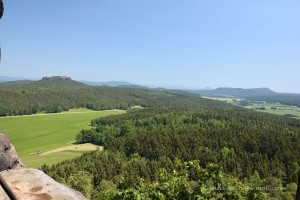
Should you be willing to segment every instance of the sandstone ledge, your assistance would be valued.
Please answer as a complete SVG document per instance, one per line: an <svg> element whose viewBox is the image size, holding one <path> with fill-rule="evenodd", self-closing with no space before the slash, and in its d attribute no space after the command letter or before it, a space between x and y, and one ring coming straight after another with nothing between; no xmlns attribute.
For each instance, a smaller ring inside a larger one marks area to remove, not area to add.
<svg viewBox="0 0 300 200"><path fill-rule="evenodd" d="M86 198L80 193L62 184L58 183L54 180L41 171L36 169L30 169L22 168L24 169L19 169L1 172L1 174L8 184L13 191L17 198L21 200L86 200ZM10 200L5 193L1 186L0 189L0 200Z"/></svg>

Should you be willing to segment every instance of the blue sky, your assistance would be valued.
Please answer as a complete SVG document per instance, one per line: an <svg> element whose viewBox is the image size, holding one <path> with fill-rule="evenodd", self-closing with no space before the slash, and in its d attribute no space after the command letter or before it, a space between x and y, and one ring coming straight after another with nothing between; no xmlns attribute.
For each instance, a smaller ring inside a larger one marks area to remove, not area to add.
<svg viewBox="0 0 300 200"><path fill-rule="evenodd" d="M213 87L240 87L244 88L267 87L280 92L295 92L300 93L300 0L230 0L226 1L216 0L105 0L28 0L24 1L12 0L4 0L5 12L0 22L0 40L2 48L2 61L0 65L0 75L34 78L53 75L66 75L78 80L103 81L121 80L140 84L159 86L179 86L192 88Z"/></svg>

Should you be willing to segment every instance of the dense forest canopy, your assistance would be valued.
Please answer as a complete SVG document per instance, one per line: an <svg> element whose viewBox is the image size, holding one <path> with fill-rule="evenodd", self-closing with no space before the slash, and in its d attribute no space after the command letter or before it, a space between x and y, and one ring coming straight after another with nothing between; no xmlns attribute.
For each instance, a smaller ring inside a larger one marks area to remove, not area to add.
<svg viewBox="0 0 300 200"><path fill-rule="evenodd" d="M0 85L0 116L9 115L32 114L39 112L59 112L73 108L83 107L95 110L116 109L127 109L127 113L116 116L110 116L92 120L90 129L80 131L76 137L78 143L91 143L104 146L105 151L87 153L73 160L67 160L53 166L44 165L42 169L56 180L64 183L84 193L88 198L95 199L220 199L295 199L298 175L300 168L300 121L281 116L257 112L223 102L205 99L193 94L182 91L170 90L157 91L148 89L89 86L66 78L45 78L39 81L13 82ZM239 188L235 190L228 190L228 188ZM256 188L266 188L261 190Z"/></svg>
<svg viewBox="0 0 300 200"><path fill-rule="evenodd" d="M163 92L146 89L123 88L103 87L98 86L98 87L89 86L72 80L50 79L51 80L30 81L22 82L18 81L4 84L0 84L0 116L20 115L29 114L34 114L38 112L47 112L49 113L65 111L71 108L77 108L82 107L95 110L126 109L138 105L143 107L158 108L172 107L176 104L180 105L184 101L189 102L190 105L197 104L198 101L201 101L208 106L224 106L225 104L210 101L199 98L185 92L179 91L167 91ZM176 101L172 101L174 97L176 97ZM184 108L187 105L182 104Z"/></svg>
<svg viewBox="0 0 300 200"><path fill-rule="evenodd" d="M175 165L176 159L187 162L197 160L201 169L209 169L212 164L216 164L216 169L209 176L220 170L231 175L227 176L228 180L223 176L218 177L220 182L215 184L220 186L226 182L232 183L232 180L239 180L240 187L259 187L286 188L275 192L267 191L263 194L253 189L245 193L237 192L234 197L223 197L231 192L228 191L214 194L208 193L198 193L199 184L208 186L210 181L206 182L196 183L195 187L185 194L191 199L196 199L195 196L199 195L203 197L207 194L211 199L215 195L220 198L231 199L269 199L273 197L279 199L283 197L287 199L294 199L296 188L297 176L299 171L300 131L300 121L279 116L267 114L241 109L216 109L208 107L204 109L189 110L173 109L154 109L134 110L119 116L110 116L93 120L91 124L95 127L89 130L82 130L76 137L78 142L89 142L104 145L107 153L99 153L95 152L84 155L77 159L63 162L52 167L44 166L43 170L56 179L86 192L93 198L98 199L103 195L112 199L121 199L127 195L134 199L138 199L135 195L145 195L149 197L149 192L157 192L161 195L166 196L159 188L163 184L160 179L161 168L167 171L163 174L168 177L167 185L179 177L171 172L177 169ZM90 181L90 189L82 188L74 182L69 181L68 177L79 172L84 174ZM193 172L179 172L186 173L186 179L180 180L190 184L200 180L199 174ZM169 190L173 191L174 185Z"/></svg>
<svg viewBox="0 0 300 200"><path fill-rule="evenodd" d="M224 171L230 173L239 178L244 178L253 175L254 171L258 171L263 178L275 176L287 183L296 182L299 168L299 161L300 139L299 135L300 121L281 117L275 117L272 115L263 115L254 112L230 111L219 113L216 111L201 111L151 110L141 110L143 111L131 112L118 116L111 116L100 119L93 120L92 123L96 128L89 130L84 130L77 135L78 142L90 142L104 146L108 150L124 152L129 157L136 153L150 160L156 160L163 156L165 156L173 160L176 158L186 161L199 159L202 167L209 163L217 163L222 167Z"/></svg>

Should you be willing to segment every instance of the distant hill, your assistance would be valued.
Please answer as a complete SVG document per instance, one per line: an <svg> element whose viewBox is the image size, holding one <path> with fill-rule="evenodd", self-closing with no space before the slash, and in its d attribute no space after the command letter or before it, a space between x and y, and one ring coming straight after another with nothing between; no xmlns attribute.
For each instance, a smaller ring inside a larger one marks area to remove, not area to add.
<svg viewBox="0 0 300 200"><path fill-rule="evenodd" d="M267 96L271 96L279 94L273 91L268 88L257 88L249 89L235 88L231 88L221 87L216 89L210 90L185 90L187 91L201 96L218 97L229 97L244 98L258 96L263 96L261 95Z"/></svg>
<svg viewBox="0 0 300 200"><path fill-rule="evenodd" d="M243 98L252 101L258 101L275 102L280 103L286 105L290 105L300 107L300 94L286 93L279 93L275 92L268 88L255 88L251 89L233 88L228 88L222 87L212 90L184 90L191 93L196 94L200 96L217 97L226 97L239 98Z"/></svg>
<svg viewBox="0 0 300 200"><path fill-rule="evenodd" d="M144 89L148 89L148 87L143 86L127 82L123 81L114 81L100 82L84 81L78 81L87 85L94 86L107 86L112 87L127 88Z"/></svg>
<svg viewBox="0 0 300 200"><path fill-rule="evenodd" d="M0 83L12 81L28 80L32 80L31 79L19 77L15 77L5 76L0 76Z"/></svg>
<svg viewBox="0 0 300 200"><path fill-rule="evenodd" d="M112 87L121 86L125 86L136 85L128 82L122 81L115 81L99 82L87 81L81 80L83 81L78 81L87 85L94 86L108 86Z"/></svg>
<svg viewBox="0 0 300 200"><path fill-rule="evenodd" d="M73 80L69 77L63 76L51 76L49 77L44 77L40 80L35 81L31 80L21 80L11 81L0 83L0 85L9 86L18 86L20 87L27 86L52 87L62 87L83 86L87 86L84 84Z"/></svg>
<svg viewBox="0 0 300 200"><path fill-rule="evenodd" d="M52 86L59 87L82 87L86 86L86 84L76 81L72 80L70 77L60 76L54 76L52 77L43 77L42 80L32 82L31 84L37 86L43 86L54 87Z"/></svg>
<svg viewBox="0 0 300 200"><path fill-rule="evenodd" d="M134 88L140 87L142 88L144 86L140 86L136 84L131 83L124 81L113 81L101 82L87 81L81 80L83 81L76 81L87 85L94 86L98 86L121 87L126 87L131 86ZM18 85L31 83L33 81L38 81L35 79L33 79L18 77L0 76L0 84L11 85ZM65 76L51 76L47 77L43 77L42 79L43 81L47 80L52 81L52 82L56 80L57 81L66 79L67 80L73 80L69 77Z"/></svg>
<svg viewBox="0 0 300 200"><path fill-rule="evenodd" d="M0 82L0 85L15 86L21 85L25 85L29 84L33 82L32 80L16 80L14 81Z"/></svg>
<svg viewBox="0 0 300 200"><path fill-rule="evenodd" d="M143 86L137 85L118 85L114 87L125 88L140 89L150 89L148 88Z"/></svg>
<svg viewBox="0 0 300 200"><path fill-rule="evenodd" d="M35 81L14 81L2 84L0 84L0 116L19 115L27 115L39 112L55 113L68 110L71 108L78 108L82 107L94 110L127 109L134 106L138 106L150 108L185 108L187 107L195 109L197 107L214 107L223 106L228 107L229 105L218 102L200 98L197 96L184 91L157 91L139 86L133 85L117 87L97 86L90 86L80 82L75 81L68 77L58 76L54 77L45 77L41 80Z"/></svg>
<svg viewBox="0 0 300 200"><path fill-rule="evenodd" d="M20 78L16 78L4 76L0 76L0 86L21 87L31 87L48 88L46 87L59 88L65 87L72 88L78 87L80 88L85 87L85 88L93 86L94 87L98 87L96 86L130 89L134 89L149 90L159 92L163 92L167 93L172 90L160 87L156 88L152 88L134 84L128 82L122 81L94 82L86 81L73 81L70 77L62 76L57 76L45 77L41 80L36 81L32 80L28 80ZM254 88L250 89L236 88L221 87L216 89L206 88L199 90L180 90L182 91L194 94L199 96L218 97L223 97L242 98L253 101L279 102L279 103L287 105L291 105L300 107L300 94L283 93L279 93L275 92L268 88Z"/></svg>

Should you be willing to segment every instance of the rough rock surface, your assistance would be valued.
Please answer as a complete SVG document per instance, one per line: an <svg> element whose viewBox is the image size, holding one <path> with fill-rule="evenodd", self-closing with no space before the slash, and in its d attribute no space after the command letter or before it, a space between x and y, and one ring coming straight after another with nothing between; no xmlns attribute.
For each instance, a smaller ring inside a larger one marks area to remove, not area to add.
<svg viewBox="0 0 300 200"><path fill-rule="evenodd" d="M62 184L58 183L54 180L39 170L22 168L23 169L19 169L1 172L2 177L6 180L7 183L13 191L17 198L21 200L86 200L86 198L80 193ZM2 188L0 186L0 200L9 200Z"/></svg>
<svg viewBox="0 0 300 200"><path fill-rule="evenodd" d="M64 185L57 182L51 178L41 171L36 169L30 169L24 168L24 165L19 158L13 146L8 139L4 134L0 133L0 173L6 182L18 199L23 200L86 200L86 198L80 193ZM4 191L0 185L0 200L10 200Z"/></svg>
<svg viewBox="0 0 300 200"><path fill-rule="evenodd" d="M10 141L7 136L3 135L5 134L0 133L0 171L6 170L9 169L14 169L20 167L24 167L24 165L19 158L16 152L14 147L10 142Z"/></svg>

